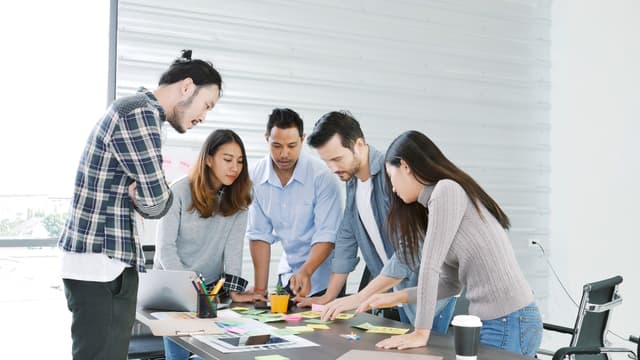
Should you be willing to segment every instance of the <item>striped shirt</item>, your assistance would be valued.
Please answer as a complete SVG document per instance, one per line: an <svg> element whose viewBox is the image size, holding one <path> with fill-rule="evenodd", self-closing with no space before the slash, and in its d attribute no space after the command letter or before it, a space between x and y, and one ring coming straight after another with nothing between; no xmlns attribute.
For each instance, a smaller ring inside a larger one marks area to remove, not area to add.
<svg viewBox="0 0 640 360"><path fill-rule="evenodd" d="M153 93L141 87L137 94L116 100L97 124L90 135L79 164L75 181L75 188L67 221L57 245L64 251L79 253L99 253L135 267L144 273L144 257L135 227L134 210L146 218L161 218L172 204L172 194L166 182L162 169L161 142L161 125L165 118L164 112ZM128 186L136 181L136 206L128 195Z"/></svg>

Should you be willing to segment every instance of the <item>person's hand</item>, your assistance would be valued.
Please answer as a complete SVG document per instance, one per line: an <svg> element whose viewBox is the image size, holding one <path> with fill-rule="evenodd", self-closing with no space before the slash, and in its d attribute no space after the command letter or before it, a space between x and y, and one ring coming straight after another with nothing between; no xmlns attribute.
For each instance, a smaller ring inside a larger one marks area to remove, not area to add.
<svg viewBox="0 0 640 360"><path fill-rule="evenodd" d="M343 312L355 309L357 308L360 302L360 299L357 294L352 295L336 299L327 304L321 314L321 320L325 321L330 320L334 320L337 315Z"/></svg>
<svg viewBox="0 0 640 360"><path fill-rule="evenodd" d="M356 313L361 313L367 311L371 309L380 308L387 308L392 307L403 302L404 298L404 294L401 292L391 292L389 293L385 293L375 294L366 299L358 304L356 311Z"/></svg>
<svg viewBox="0 0 640 360"><path fill-rule="evenodd" d="M375 347L387 349L392 349L396 348L399 350L426 346L430 335L430 331L425 329L417 329L410 333L406 334L393 336L377 343Z"/></svg>
<svg viewBox="0 0 640 360"><path fill-rule="evenodd" d="M313 303L314 304L319 304L323 305L326 304L332 300L333 299L325 295L320 296L316 297L303 297L297 296L292 300L297 303L297 307L311 307Z"/></svg>
<svg viewBox="0 0 640 360"><path fill-rule="evenodd" d="M136 194L136 190L137 184L135 181L131 183L128 188L128 194L133 203L137 205Z"/></svg>
<svg viewBox="0 0 640 360"><path fill-rule="evenodd" d="M263 295L258 293L248 292L241 292L243 293L235 292L230 292L230 296L233 302L242 303L246 303L258 301L267 301L266 297Z"/></svg>
<svg viewBox="0 0 640 360"><path fill-rule="evenodd" d="M297 271L289 280L289 286L293 293L298 297L304 297L308 295L311 289L311 275L306 272L302 270Z"/></svg>
<svg viewBox="0 0 640 360"><path fill-rule="evenodd" d="M254 286L252 286L245 292L250 293L252 293L259 294L266 298L268 294L268 291L265 289L259 289Z"/></svg>

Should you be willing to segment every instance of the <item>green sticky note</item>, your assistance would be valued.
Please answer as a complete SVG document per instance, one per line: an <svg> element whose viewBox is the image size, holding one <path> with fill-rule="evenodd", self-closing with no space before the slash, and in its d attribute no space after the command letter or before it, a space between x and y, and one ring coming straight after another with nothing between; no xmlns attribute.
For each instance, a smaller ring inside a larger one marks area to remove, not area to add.
<svg viewBox="0 0 640 360"><path fill-rule="evenodd" d="M285 328L281 328L283 329L275 329L271 331L272 335L284 336L289 335L295 335L299 333L299 332L296 331L291 329Z"/></svg>
<svg viewBox="0 0 640 360"><path fill-rule="evenodd" d="M351 326L358 329L367 330L372 329L377 327L367 322L364 323L357 325L353 325Z"/></svg>
<svg viewBox="0 0 640 360"><path fill-rule="evenodd" d="M283 316L279 315L280 316L260 316L258 320L264 323L276 322L283 321L285 320Z"/></svg>
<svg viewBox="0 0 640 360"><path fill-rule="evenodd" d="M293 330L299 332L313 332L314 330L313 328L306 326L288 326L287 329Z"/></svg>
<svg viewBox="0 0 640 360"><path fill-rule="evenodd" d="M247 315L258 315L263 313L267 311L266 310L252 309L251 310L245 311L244 314Z"/></svg>

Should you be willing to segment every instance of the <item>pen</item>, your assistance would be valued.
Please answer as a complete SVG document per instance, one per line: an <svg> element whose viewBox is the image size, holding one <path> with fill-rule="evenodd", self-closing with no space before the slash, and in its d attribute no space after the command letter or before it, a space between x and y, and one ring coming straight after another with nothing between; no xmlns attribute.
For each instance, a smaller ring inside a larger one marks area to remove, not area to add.
<svg viewBox="0 0 640 360"><path fill-rule="evenodd" d="M200 293L201 291L196 284L195 281L192 280L191 282L193 286L197 293Z"/></svg>

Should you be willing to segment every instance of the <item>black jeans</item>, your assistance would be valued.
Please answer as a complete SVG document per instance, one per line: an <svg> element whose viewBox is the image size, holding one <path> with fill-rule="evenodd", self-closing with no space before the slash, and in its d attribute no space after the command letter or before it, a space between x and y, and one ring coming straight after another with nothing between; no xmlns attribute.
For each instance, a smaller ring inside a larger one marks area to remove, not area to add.
<svg viewBox="0 0 640 360"><path fill-rule="evenodd" d="M68 307L72 314L72 323L71 327L73 360L79 360L89 359L96 360L126 360L132 327L135 317L138 283L138 273L134 268L128 267L117 278L109 282L98 282L63 279Z"/></svg>

